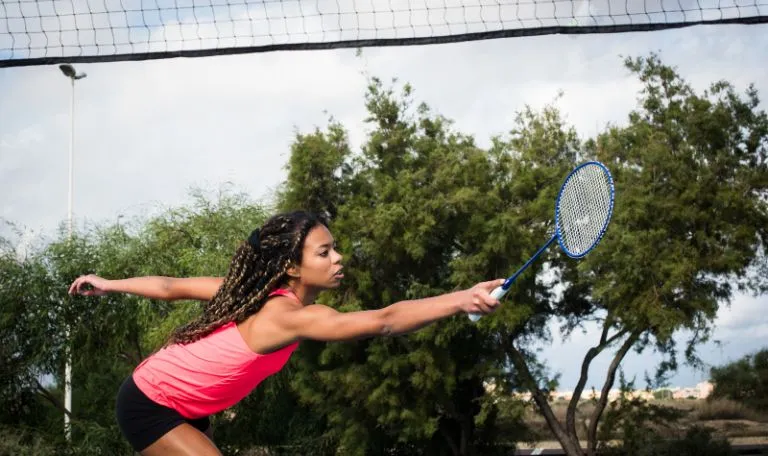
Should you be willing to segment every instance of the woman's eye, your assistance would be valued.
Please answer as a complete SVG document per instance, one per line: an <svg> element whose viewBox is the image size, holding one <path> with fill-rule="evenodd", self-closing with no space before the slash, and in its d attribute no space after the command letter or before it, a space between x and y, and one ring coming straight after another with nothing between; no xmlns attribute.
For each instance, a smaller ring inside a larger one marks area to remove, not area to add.
<svg viewBox="0 0 768 456"><path fill-rule="evenodd" d="M325 251L321 252L320 256L324 256L323 257L327 256L329 252L328 251Z"/></svg>

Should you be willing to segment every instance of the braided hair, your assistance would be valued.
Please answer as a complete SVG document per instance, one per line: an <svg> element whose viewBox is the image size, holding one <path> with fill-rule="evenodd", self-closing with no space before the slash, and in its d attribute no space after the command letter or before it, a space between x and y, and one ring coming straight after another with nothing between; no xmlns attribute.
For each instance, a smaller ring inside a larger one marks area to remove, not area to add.
<svg viewBox="0 0 768 456"><path fill-rule="evenodd" d="M327 226L327 222L322 216L304 211L296 211L276 215L267 220L261 228L254 230L249 239L240 245L232 259L228 273L222 285L213 297L204 307L202 314L192 321L175 329L168 343L188 344L204 337L223 325L233 321L239 323L260 310L270 293L279 286L285 284L287 277L287 270L292 266L301 264L304 242L309 232L318 225Z"/></svg>

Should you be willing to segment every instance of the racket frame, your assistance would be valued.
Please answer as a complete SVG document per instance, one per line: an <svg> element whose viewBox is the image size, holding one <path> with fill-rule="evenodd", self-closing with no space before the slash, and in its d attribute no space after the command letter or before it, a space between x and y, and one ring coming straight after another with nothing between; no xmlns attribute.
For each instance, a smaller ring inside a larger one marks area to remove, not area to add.
<svg viewBox="0 0 768 456"><path fill-rule="evenodd" d="M599 244L605 233L612 217L615 198L615 190L613 177L607 167L599 161L587 161L574 168L568 175L561 186L555 202L555 234L521 267L500 286L493 290L490 295L496 299L500 299L504 296L520 274L524 271L557 239L560 247L569 257L576 259L582 258ZM568 182L575 175L577 171L586 166L595 165L599 166L607 177L610 191L609 208L608 215L597 238L590 247L580 254L575 254L568 250L563 244L561 235L561 227L559 221L559 214L560 200ZM482 315L475 313L469 313L468 317L474 322L478 321Z"/></svg>
<svg viewBox="0 0 768 456"><path fill-rule="evenodd" d="M562 184L555 203L555 236L558 240L558 244L567 256L576 259L582 258L597 246L602 239L606 231L613 214L615 191L613 178L610 172L606 166L600 162L596 161L589 161L579 165L571 171ZM560 201L567 184L579 169L590 165L595 165L601 168L605 176L607 176L610 191L608 208L609 206L608 214L597 238L590 247L580 254L574 253L567 249L563 243L561 233L562 229L559 222L560 206Z"/></svg>

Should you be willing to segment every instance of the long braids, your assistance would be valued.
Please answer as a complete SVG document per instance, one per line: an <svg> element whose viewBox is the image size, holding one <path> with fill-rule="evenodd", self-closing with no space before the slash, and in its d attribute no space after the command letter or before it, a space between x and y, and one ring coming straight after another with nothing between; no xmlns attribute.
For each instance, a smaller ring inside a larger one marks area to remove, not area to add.
<svg viewBox="0 0 768 456"><path fill-rule="evenodd" d="M202 314L192 321L175 329L167 343L187 344L206 336L221 326L230 322L240 323L250 316L259 311L271 292L286 281L288 268L300 264L304 241L310 230L319 225L327 225L326 221L318 215L302 211L297 211L273 216L261 228L254 231L248 240L240 245L232 259L228 273L221 287L214 296L204 307Z"/></svg>

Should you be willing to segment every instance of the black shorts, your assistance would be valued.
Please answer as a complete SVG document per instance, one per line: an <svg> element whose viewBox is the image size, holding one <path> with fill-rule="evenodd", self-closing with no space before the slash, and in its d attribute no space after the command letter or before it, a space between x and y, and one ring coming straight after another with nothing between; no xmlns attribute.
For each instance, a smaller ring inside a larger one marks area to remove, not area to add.
<svg viewBox="0 0 768 456"><path fill-rule="evenodd" d="M136 385L131 374L122 384L117 395L116 408L117 421L122 433L137 453L142 451L172 429L183 423L187 423L204 432L210 427L210 421L208 417L197 419L186 419L176 411L153 401L144 394Z"/></svg>

